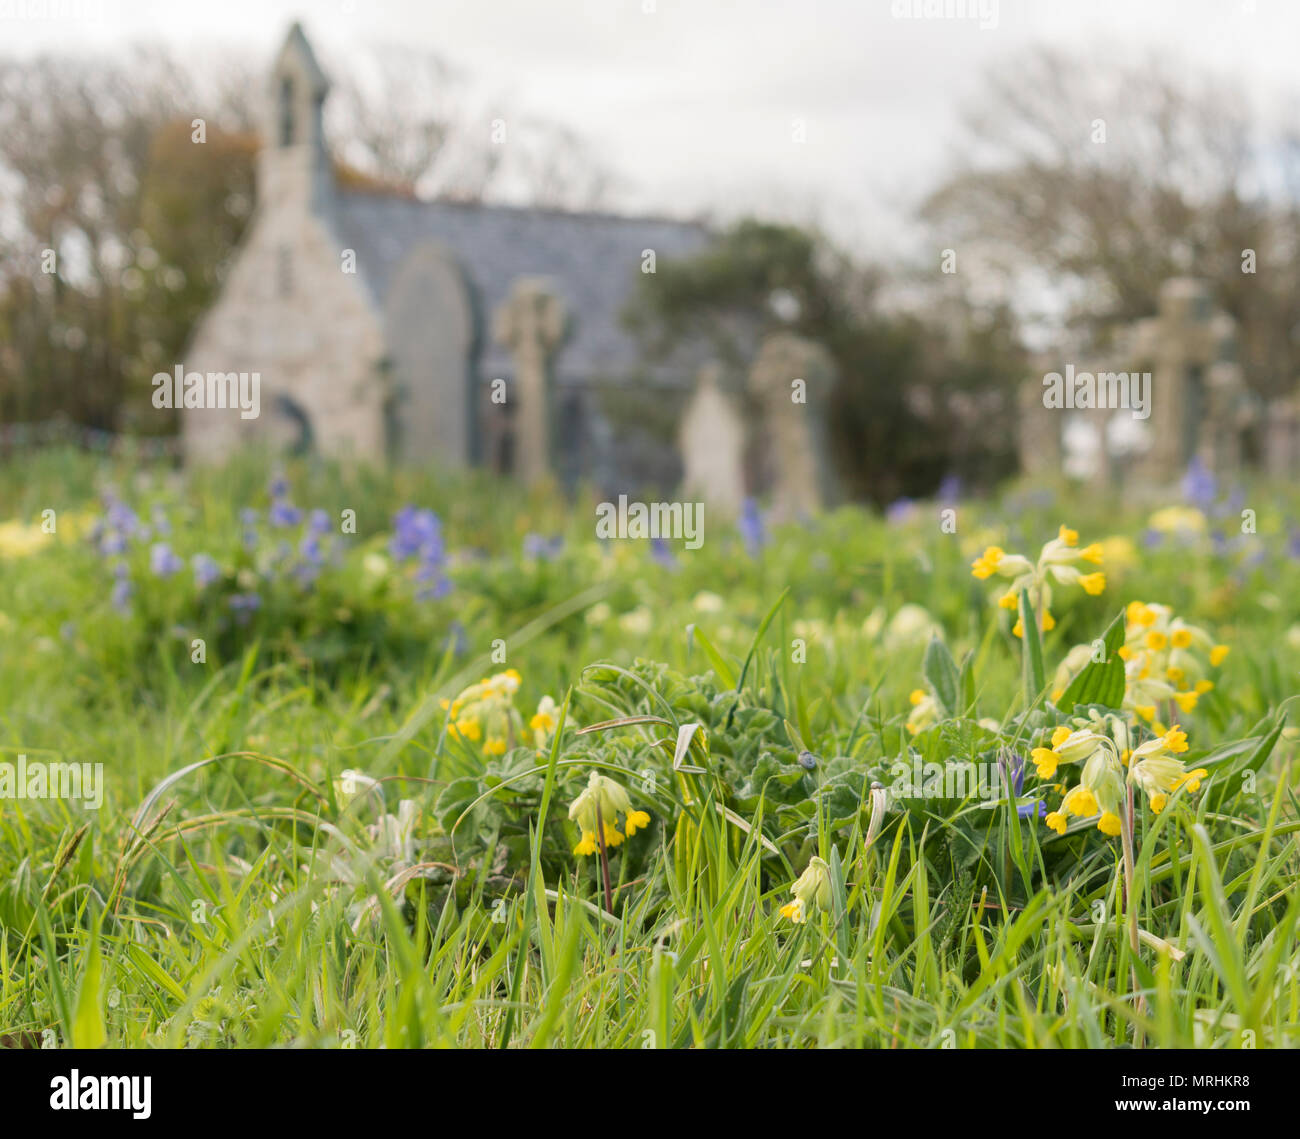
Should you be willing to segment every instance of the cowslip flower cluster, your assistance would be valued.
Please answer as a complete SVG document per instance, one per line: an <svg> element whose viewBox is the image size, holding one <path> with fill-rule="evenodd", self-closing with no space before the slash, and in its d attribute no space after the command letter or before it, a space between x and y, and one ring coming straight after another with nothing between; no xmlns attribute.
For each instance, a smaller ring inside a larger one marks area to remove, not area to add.
<svg viewBox="0 0 1300 1139"><path fill-rule="evenodd" d="M1099 571L1083 572L1078 563L1100 566L1103 560L1102 545L1096 542L1080 549L1077 532L1061 524L1057 537L1044 545L1035 563L1020 554L1009 554L997 546L990 546L972 562L972 575L981 581L996 576L1011 578L1010 586L998 601L1000 607L1015 611L1021 591L1027 591L1042 630L1046 632L1054 627L1055 621L1050 611L1053 583L1060 585L1080 585L1089 595L1098 595L1106 588L1105 574ZM1018 637L1023 635L1022 624L1018 619L1012 631Z"/></svg>
<svg viewBox="0 0 1300 1139"><path fill-rule="evenodd" d="M1122 832L1121 814L1124 798L1124 775L1122 766L1111 742L1103 737L1096 737L1097 741L1084 763L1077 783L1067 790L1058 809L1045 817L1045 823L1059 834L1064 834L1068 816L1073 815L1082 818L1098 816L1097 827L1105 836L1116 837Z"/></svg>
<svg viewBox="0 0 1300 1139"><path fill-rule="evenodd" d="M1187 737L1176 724L1165 733L1141 745L1132 752L1129 763L1129 780L1145 794L1153 811L1159 814L1166 805L1170 794L1185 786L1191 794L1199 791L1202 780L1209 776L1205 767L1188 771L1176 755L1187 750Z"/></svg>
<svg viewBox="0 0 1300 1139"><path fill-rule="evenodd" d="M443 701L443 707L448 712L447 733L449 737L478 745L489 755L503 755L510 742L522 736L522 721L512 701L522 681L519 672L512 668L481 680L465 689L452 701Z"/></svg>
<svg viewBox="0 0 1300 1139"><path fill-rule="evenodd" d="M1208 674L1221 666L1229 651L1228 646L1216 643L1206 631L1175 616L1169 606L1133 600L1125 609L1125 641L1118 653L1125 662L1126 678L1125 708L1150 723L1154 723L1159 703L1172 700L1184 714L1195 708L1200 696L1212 690L1215 684Z"/></svg>
<svg viewBox="0 0 1300 1139"><path fill-rule="evenodd" d="M939 705L932 695L919 687L910 693L909 698L912 709L906 722L906 728L909 733L915 735L939 720Z"/></svg>
<svg viewBox="0 0 1300 1139"><path fill-rule="evenodd" d="M1131 749L1119 746L1099 728L1108 726L1117 733L1122 745L1129 745L1133 734L1120 718L1106 715L1104 725L1094 719L1089 726L1075 728L1060 726L1053 731L1050 748L1035 748L1032 754L1040 778L1052 779L1059 764L1084 762L1078 781L1065 791L1059 808L1046 816L1045 823L1059 834L1065 834L1068 817L1089 818L1097 815L1097 828L1110 837L1121 834L1126 782L1142 792L1156 814L1163 810L1171 793L1183 787L1194 794L1209 773L1204 767L1189 771L1177 756L1189 749L1185 732L1177 725Z"/></svg>
<svg viewBox="0 0 1300 1139"><path fill-rule="evenodd" d="M831 886L828 864L820 857L814 856L807 867L791 887L792 897L779 911L782 916L797 924L806 922L808 914L815 905L821 912L830 910Z"/></svg>
<svg viewBox="0 0 1300 1139"><path fill-rule="evenodd" d="M597 854L601 847L617 847L627 838L633 837L638 830L648 828L651 816L645 811L633 808L627 790L616 781L593 770L586 786L569 807L569 819L579 824L581 839L572 851L576 856ZM617 828L620 814L626 835Z"/></svg>
<svg viewBox="0 0 1300 1139"><path fill-rule="evenodd" d="M530 719L529 726L533 733L535 746L540 752L547 747L558 724L559 716L559 709L552 697L545 694L539 702L536 712Z"/></svg>

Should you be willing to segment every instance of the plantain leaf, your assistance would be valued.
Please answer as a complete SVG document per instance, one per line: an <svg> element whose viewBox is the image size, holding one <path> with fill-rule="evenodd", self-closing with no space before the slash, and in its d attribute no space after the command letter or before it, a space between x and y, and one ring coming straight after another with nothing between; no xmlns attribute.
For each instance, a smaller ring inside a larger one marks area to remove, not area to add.
<svg viewBox="0 0 1300 1139"><path fill-rule="evenodd" d="M952 717L962 710L959 706L960 678L958 669L949 649L936 635L930 641L925 653L923 664L923 672L946 716Z"/></svg>
<svg viewBox="0 0 1300 1139"><path fill-rule="evenodd" d="M1072 681L1057 704L1060 711L1069 712L1077 705L1095 704L1114 709L1122 706L1126 683L1124 664L1118 653L1124 642L1125 616L1122 610L1104 634L1104 660L1091 660Z"/></svg>

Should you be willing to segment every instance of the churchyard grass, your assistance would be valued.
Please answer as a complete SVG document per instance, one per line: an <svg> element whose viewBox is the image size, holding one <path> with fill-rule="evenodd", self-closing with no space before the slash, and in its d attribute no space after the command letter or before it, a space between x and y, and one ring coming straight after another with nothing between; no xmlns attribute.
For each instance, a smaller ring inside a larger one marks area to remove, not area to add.
<svg viewBox="0 0 1300 1139"><path fill-rule="evenodd" d="M1295 697L1300 659L1300 498L1265 486L1197 489L1198 502L1102 503L1065 489L1011 488L996 499L897 506L888 518L846 507L805 526L771 527L751 508L738 526L705 516L701 546L595 539L595 494L569 502L480 479L298 465L276 473L254 460L190 477L66 452L14 460L0 474L0 753L16 792L0 800L0 1034L9 1045L422 1047L426 1046L1293 1046L1300 1043ZM102 763L102 805L16 793L18 756L32 764Z"/></svg>

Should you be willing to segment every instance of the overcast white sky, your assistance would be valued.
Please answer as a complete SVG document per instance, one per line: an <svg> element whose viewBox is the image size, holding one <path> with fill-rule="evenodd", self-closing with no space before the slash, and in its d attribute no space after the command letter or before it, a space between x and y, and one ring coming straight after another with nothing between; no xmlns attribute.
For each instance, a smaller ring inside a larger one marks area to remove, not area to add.
<svg viewBox="0 0 1300 1139"><path fill-rule="evenodd" d="M820 216L835 233L864 252L884 256L906 247L908 212L947 162L961 107L976 95L980 73L1040 40L1104 52L1120 46L1158 47L1172 58L1238 78L1262 99L1300 87L1300 2L1296 0L997 0L994 28L974 17L899 18L898 9L926 9L924 0L261 0L0 0L0 51L21 53L64 48L110 49L134 41L160 39L201 56L205 44L235 45L268 62L293 18L302 20L310 38L333 60L346 60L351 44L394 43L433 50L473 77L477 87L506 106L536 113L573 127L631 189L619 205L677 215L711 207L730 213L745 207ZM981 0L929 0L933 9L978 8ZM41 18L41 11L71 9L90 18ZM806 142L793 142L795 120L806 123Z"/></svg>

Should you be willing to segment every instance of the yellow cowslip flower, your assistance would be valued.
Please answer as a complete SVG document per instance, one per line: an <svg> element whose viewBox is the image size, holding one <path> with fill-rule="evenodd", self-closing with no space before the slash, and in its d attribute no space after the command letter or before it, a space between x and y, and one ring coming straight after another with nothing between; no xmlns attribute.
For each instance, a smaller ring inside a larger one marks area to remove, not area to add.
<svg viewBox="0 0 1300 1139"><path fill-rule="evenodd" d="M649 827L650 817L647 812L634 809L627 791L622 785L596 771L591 771L586 787L570 805L569 818L577 823L581 831L581 838L573 853L580 855L595 854L598 850L597 836L598 822L606 847L616 847L624 841L624 834L617 829L617 817L623 814L627 837L631 837L639 829Z"/></svg>
<svg viewBox="0 0 1300 1139"><path fill-rule="evenodd" d="M549 741L558 723L559 710L553 698L546 694L539 702L536 713L532 716L529 722L529 728L534 732L534 743L538 750L544 749Z"/></svg>
<svg viewBox="0 0 1300 1139"><path fill-rule="evenodd" d="M1079 576L1078 582L1089 595L1098 596L1104 591L1106 584L1105 573L1096 572Z"/></svg>
<svg viewBox="0 0 1300 1139"><path fill-rule="evenodd" d="M521 718L513 705L513 698L520 685L520 675L515 669L507 669L466 688L451 701L442 703L448 714L447 734L450 738L469 743L481 743L483 753L493 756L502 755L523 733Z"/></svg>
<svg viewBox="0 0 1300 1139"><path fill-rule="evenodd" d="M17 519L0 523L0 559L17 559L31 556L49 544L54 538L38 524L28 525Z"/></svg>
<svg viewBox="0 0 1300 1139"><path fill-rule="evenodd" d="M909 693L909 702L913 705L906 722L906 730L913 736L939 720L939 707L935 698L924 690L918 688Z"/></svg>
<svg viewBox="0 0 1300 1139"><path fill-rule="evenodd" d="M1124 791L1122 766L1109 740L1096 747L1085 763L1078 784L1066 792L1058 810L1047 815L1044 822L1059 834L1064 834L1069 815L1083 818L1099 815L1097 826L1106 836L1113 837L1121 833L1121 815Z"/></svg>
<svg viewBox="0 0 1300 1139"><path fill-rule="evenodd" d="M1208 778L1208 771L1201 767L1188 772L1182 761L1174 757L1187 749L1186 734L1176 725L1163 735L1147 742L1133 752L1128 779L1145 793L1154 812L1159 813L1167 803L1169 795L1183 786L1193 793L1199 790L1203 779Z"/></svg>
<svg viewBox="0 0 1300 1139"><path fill-rule="evenodd" d="M1088 729L1073 730L1063 724L1053 731L1050 748L1039 747L1032 750L1031 757L1036 765L1039 778L1048 779L1053 777L1059 764L1079 762L1088 759L1098 747L1102 747L1104 737Z"/></svg>
<svg viewBox="0 0 1300 1139"><path fill-rule="evenodd" d="M1216 668L1220 666L1231 650L1227 645L1220 644L1214 646L1209 655L1209 661L1211 666Z"/></svg>
<svg viewBox="0 0 1300 1139"><path fill-rule="evenodd" d="M1048 631L1056 625L1051 613L1051 583L1078 585L1091 595L1100 594L1106 587L1106 574L1099 572L1082 574L1075 563L1083 561L1099 566L1104 561L1101 544L1095 543L1083 549L1078 548L1078 533L1062 523L1056 537L1043 546L1036 563L1021 555L1008 553L999 546L989 546L972 563L972 576L983 580L995 575L1012 579L1009 587L999 597L997 603L1002 608L1015 611L1021 591L1027 591L1042 630ZM1017 637L1024 635L1019 619L1012 630Z"/></svg>
<svg viewBox="0 0 1300 1139"><path fill-rule="evenodd" d="M482 731L480 722L472 716L463 716L448 727L449 734L454 735L472 742L482 738Z"/></svg>
<svg viewBox="0 0 1300 1139"><path fill-rule="evenodd" d="M830 910L831 886L828 864L820 857L814 856L807 867L792 886L792 900L780 908L780 915L797 924L804 923L811 908L815 905L819 910L826 911Z"/></svg>
<svg viewBox="0 0 1300 1139"><path fill-rule="evenodd" d="M1175 724L1162 734L1134 749L1133 758L1136 763L1144 759L1169 754L1180 754L1188 749L1187 736L1180 726Z"/></svg>

